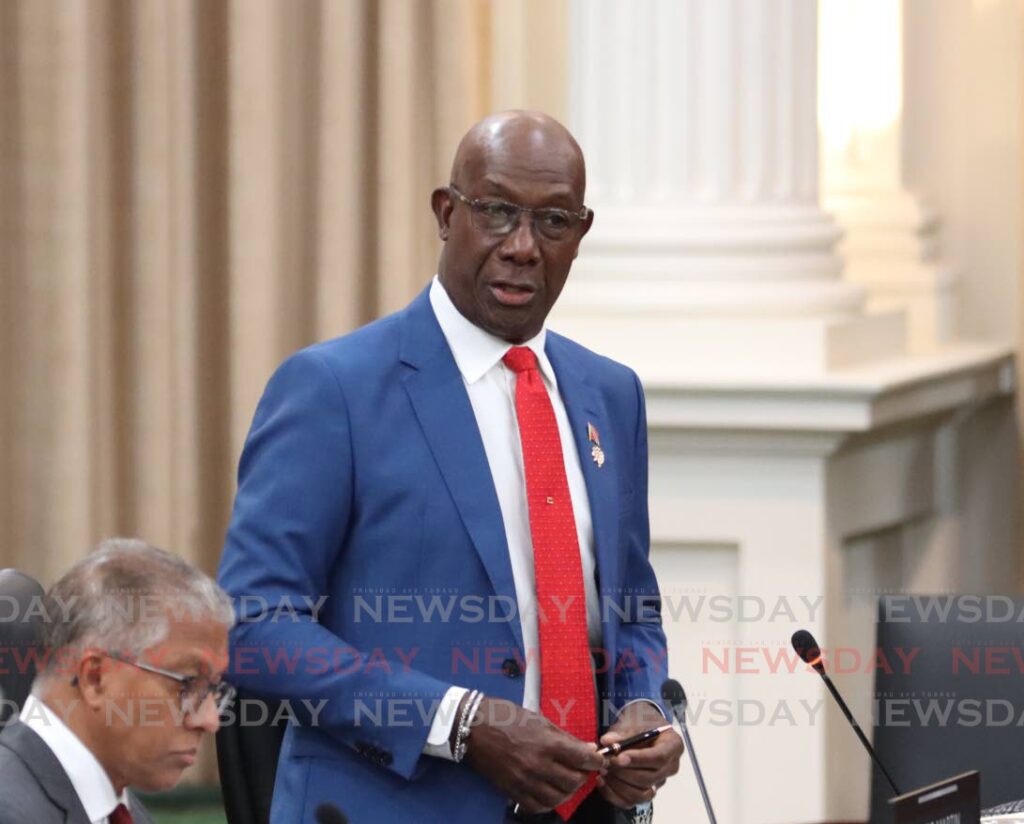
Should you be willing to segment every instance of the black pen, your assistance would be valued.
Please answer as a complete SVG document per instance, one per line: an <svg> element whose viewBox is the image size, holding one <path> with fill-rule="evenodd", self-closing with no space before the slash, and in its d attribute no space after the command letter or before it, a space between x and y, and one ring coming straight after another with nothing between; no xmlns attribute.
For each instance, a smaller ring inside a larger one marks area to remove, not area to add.
<svg viewBox="0 0 1024 824"><path fill-rule="evenodd" d="M657 728L650 729L630 737L620 742L614 743L598 750L596 754L614 756L625 750L631 749L656 738L662 733L673 728L671 724L667 724Z"/></svg>

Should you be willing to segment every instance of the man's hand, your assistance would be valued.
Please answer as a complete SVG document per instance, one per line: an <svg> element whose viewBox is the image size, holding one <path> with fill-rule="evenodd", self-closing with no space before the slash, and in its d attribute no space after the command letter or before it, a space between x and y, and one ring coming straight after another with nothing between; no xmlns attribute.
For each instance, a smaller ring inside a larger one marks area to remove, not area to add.
<svg viewBox="0 0 1024 824"><path fill-rule="evenodd" d="M522 811L530 814L549 811L568 799L584 784L590 772L604 773L608 760L597 754L597 745L591 742L585 743L560 729L547 719L516 704L502 699L483 698L468 739L465 760L472 768L486 777L505 794L519 804Z"/></svg>
<svg viewBox="0 0 1024 824"><path fill-rule="evenodd" d="M650 743L621 753L610 759L607 775L598 778L599 791L608 802L617 807L628 808L652 800L657 788L663 785L668 777L678 772L680 759L684 750L682 738L675 730L667 730ZM667 720L654 705L640 700L626 706L615 723L600 739L601 746L606 746L642 732L665 724Z"/></svg>

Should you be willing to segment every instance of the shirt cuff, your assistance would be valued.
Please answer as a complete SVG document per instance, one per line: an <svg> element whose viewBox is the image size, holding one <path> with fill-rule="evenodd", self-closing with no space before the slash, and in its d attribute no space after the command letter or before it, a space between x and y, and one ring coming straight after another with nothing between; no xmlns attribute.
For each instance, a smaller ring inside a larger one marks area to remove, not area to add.
<svg viewBox="0 0 1024 824"><path fill-rule="evenodd" d="M630 701L623 705L622 709L619 712L619 714L626 709L626 707L639 702L646 702L657 708L663 717L667 719L669 717L665 715L664 709L656 702L650 699L644 698L638 698Z"/></svg>
<svg viewBox="0 0 1024 824"><path fill-rule="evenodd" d="M441 700L433 719L423 752L428 755L454 761L454 757L451 751L450 740L451 732L458 720L457 715L459 705L462 699L470 690L456 686L451 686Z"/></svg>

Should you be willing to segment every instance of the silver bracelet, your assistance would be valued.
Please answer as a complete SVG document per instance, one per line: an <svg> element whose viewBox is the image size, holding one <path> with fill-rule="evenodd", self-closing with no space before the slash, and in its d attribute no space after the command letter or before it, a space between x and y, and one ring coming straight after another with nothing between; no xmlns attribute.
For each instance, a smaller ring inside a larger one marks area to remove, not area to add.
<svg viewBox="0 0 1024 824"><path fill-rule="evenodd" d="M472 731L472 727L480 707L485 696L482 692L478 692L474 698L468 714L466 718L465 729L465 735L462 741L462 757L464 757L467 746L467 742Z"/></svg>
<svg viewBox="0 0 1024 824"><path fill-rule="evenodd" d="M474 704L477 708L484 695L476 690L472 690L466 700L459 718L455 743L452 752L453 760L457 763L461 762L466 752L466 742L469 732L469 723L474 710Z"/></svg>
<svg viewBox="0 0 1024 824"><path fill-rule="evenodd" d="M467 719L467 737L471 732L471 730L480 706L485 696L481 691L474 700L474 702Z"/></svg>

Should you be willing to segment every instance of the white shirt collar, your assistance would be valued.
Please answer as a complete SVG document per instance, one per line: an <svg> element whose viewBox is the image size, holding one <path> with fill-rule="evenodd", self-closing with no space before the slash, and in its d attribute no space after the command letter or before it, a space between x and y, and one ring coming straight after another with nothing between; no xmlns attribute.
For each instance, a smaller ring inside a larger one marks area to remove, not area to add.
<svg viewBox="0 0 1024 824"><path fill-rule="evenodd" d="M90 822L105 822L119 804L123 804L130 809L126 790L117 795L106 771L94 755L77 736L62 720L60 716L33 694L26 699L18 719L35 732L53 752L68 776Z"/></svg>
<svg viewBox="0 0 1024 824"><path fill-rule="evenodd" d="M439 277L435 274L429 292L429 297L432 308L462 376L467 384L473 384L499 363L506 353L513 345L487 332L474 324L462 315L452 302ZM536 356L541 374L552 389L557 389L557 382L553 368L545 352L546 328L542 328L538 334L520 345L530 348Z"/></svg>

